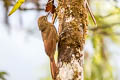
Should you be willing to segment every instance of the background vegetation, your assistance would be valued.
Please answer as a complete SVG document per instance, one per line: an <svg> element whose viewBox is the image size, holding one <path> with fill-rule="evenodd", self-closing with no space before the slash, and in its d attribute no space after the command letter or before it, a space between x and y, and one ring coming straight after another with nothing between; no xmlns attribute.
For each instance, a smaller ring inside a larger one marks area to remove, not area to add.
<svg viewBox="0 0 120 80"><path fill-rule="evenodd" d="M85 57L84 72L85 70L84 76L84 80L119 80L120 78L117 76L120 76L120 68L118 68L119 64L118 66L117 62L114 62L115 55L119 56L120 50L120 1L118 0L89 0L90 6L95 16L97 23L97 25L98 27L95 26L90 16L88 18L89 22L88 29L88 36L85 38L87 39L85 49ZM21 6L19 10L18 15L21 16L26 12L33 11L33 13L37 13L36 14L37 19L39 14L44 14L45 5L47 1L37 0L26 0L26 2ZM4 21L2 22L0 22L0 24L4 24L8 26L5 28L6 32L11 33L12 28L16 28L16 26L11 25L11 22L8 16L7 17L8 13L15 2L15 0L0 0L0 4L4 4L0 6L0 7L5 6L3 7L4 11ZM24 19L19 18L19 24L20 28L17 28L23 30L28 34L27 36L31 35L36 37L40 37L40 35L35 36L37 35L35 34L39 34L36 29L37 25L37 23L36 23L34 27L32 26L26 28L26 25L24 28L22 25L23 22L25 25L24 20ZM39 78L41 79L39 80L51 80L51 79L50 75L48 75L44 77ZM5 80L4 75L8 73L4 72L0 72L0 79ZM58 23L56 20L56 25L57 27ZM28 4L29 4L33 5L29 7ZM12 14L14 15L18 14L16 13ZM50 68L49 67L45 67L45 68L47 70L46 68ZM38 21L35 19L34 19L36 22ZM119 59L115 61L118 61L119 63ZM56 1L55 4L57 5ZM2 13L1 11L0 15ZM16 19L17 18L13 19L16 20ZM30 15L29 17L31 17ZM3 27L2 25L1 27ZM49 74L49 72L47 73ZM10 77L10 74L9 75Z"/></svg>

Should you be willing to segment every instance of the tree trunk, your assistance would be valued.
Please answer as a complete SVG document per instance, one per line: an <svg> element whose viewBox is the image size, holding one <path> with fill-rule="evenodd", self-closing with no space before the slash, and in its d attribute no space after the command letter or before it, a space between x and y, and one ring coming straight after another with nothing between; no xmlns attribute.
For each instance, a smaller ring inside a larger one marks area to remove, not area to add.
<svg viewBox="0 0 120 80"><path fill-rule="evenodd" d="M83 80L83 71L84 55L83 48L85 43L85 39L87 23L87 13L86 9L85 2L84 0L58 0L58 8L57 8L59 23L59 34L58 51L58 65L59 71L56 80Z"/></svg>

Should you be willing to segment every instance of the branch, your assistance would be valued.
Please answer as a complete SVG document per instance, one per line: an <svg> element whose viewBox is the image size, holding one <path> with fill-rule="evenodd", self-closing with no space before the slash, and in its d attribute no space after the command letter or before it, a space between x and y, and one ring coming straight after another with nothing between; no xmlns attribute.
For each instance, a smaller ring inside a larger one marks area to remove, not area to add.
<svg viewBox="0 0 120 80"><path fill-rule="evenodd" d="M20 7L19 10L39 10L37 11L45 10L45 9L37 7L38 8L26 8ZM12 4L11 2L10 6L14 6L13 2ZM41 5L44 6L46 5Z"/></svg>
<svg viewBox="0 0 120 80"><path fill-rule="evenodd" d="M102 26L97 25L99 26L98 27L90 28L89 29L89 30L94 31L101 30L102 29L111 28L115 26L113 25L120 25L120 23L114 23L112 24L106 24Z"/></svg>
<svg viewBox="0 0 120 80"><path fill-rule="evenodd" d="M105 18L112 16L116 14L120 14L120 8L116 6L114 6L117 10L118 8L118 12L114 13L109 13L108 15L104 16L100 16L98 17Z"/></svg>
<svg viewBox="0 0 120 80"><path fill-rule="evenodd" d="M38 10L39 11L44 10L46 9L40 8L21 8L20 6L19 10Z"/></svg>

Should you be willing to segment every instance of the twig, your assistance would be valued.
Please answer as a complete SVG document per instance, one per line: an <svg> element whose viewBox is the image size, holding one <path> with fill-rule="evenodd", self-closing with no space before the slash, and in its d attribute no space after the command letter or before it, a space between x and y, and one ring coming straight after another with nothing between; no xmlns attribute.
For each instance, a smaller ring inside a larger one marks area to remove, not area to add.
<svg viewBox="0 0 120 80"><path fill-rule="evenodd" d="M97 28L97 25L95 17L92 12L90 8L87 0L86 1L86 6L88 10L93 21Z"/></svg>
<svg viewBox="0 0 120 80"><path fill-rule="evenodd" d="M19 10L44 10L46 9L38 8L21 8L20 6Z"/></svg>

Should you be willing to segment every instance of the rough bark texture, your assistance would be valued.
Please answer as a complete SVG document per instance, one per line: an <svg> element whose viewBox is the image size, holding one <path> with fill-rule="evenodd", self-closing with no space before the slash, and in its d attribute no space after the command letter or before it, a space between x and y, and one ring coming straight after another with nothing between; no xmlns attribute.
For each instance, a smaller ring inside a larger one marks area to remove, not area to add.
<svg viewBox="0 0 120 80"><path fill-rule="evenodd" d="M84 55L83 49L85 42L85 38L87 23L87 13L86 9L85 2L84 0L58 0L58 5L57 12L58 10L59 27L59 35L58 52L58 64L59 72L56 80L83 80L83 71Z"/></svg>

